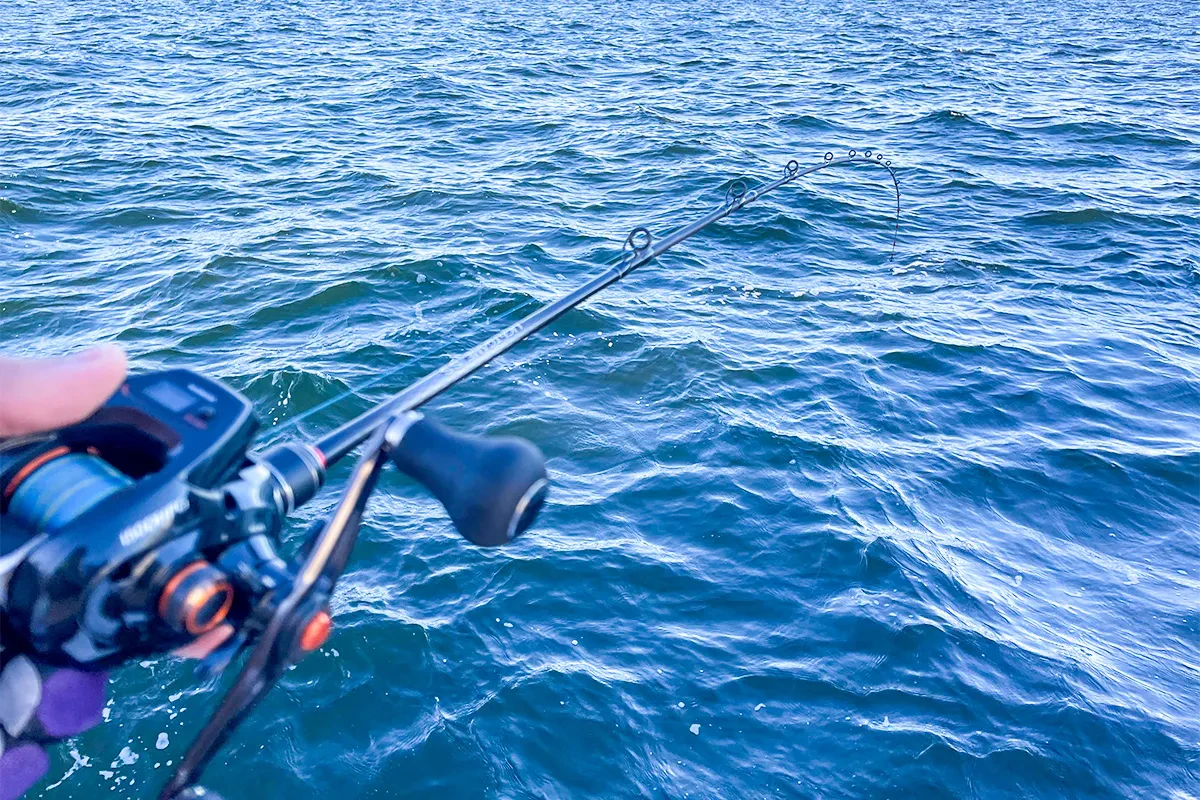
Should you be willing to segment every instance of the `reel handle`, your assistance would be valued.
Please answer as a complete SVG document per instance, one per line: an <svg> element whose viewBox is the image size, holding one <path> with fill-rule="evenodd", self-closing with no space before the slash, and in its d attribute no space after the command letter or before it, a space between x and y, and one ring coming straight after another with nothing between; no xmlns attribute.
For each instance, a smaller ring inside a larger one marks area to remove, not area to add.
<svg viewBox="0 0 1200 800"><path fill-rule="evenodd" d="M535 445L524 439L513 437L482 437L459 433L423 416L413 423L390 456L401 471L423 485L442 503L459 533L472 543L482 546L498 546L508 543L530 527L545 501L548 485L544 456Z"/></svg>

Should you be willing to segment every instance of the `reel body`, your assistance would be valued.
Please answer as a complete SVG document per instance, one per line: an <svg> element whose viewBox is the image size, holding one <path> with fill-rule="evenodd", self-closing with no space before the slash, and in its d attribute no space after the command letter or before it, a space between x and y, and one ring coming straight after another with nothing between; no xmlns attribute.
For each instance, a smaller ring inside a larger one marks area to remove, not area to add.
<svg viewBox="0 0 1200 800"><path fill-rule="evenodd" d="M50 435L0 444L0 505L5 589L2 606L10 630L37 656L48 663L97 669L115 665L134 656L167 651L218 625L232 610L234 594L231 582L210 565L235 538L221 490L247 463L247 450L257 426L250 401L222 384L183 369L130 377L112 398L88 420ZM277 487L265 485L258 517L265 531L278 531L283 517Z"/></svg>

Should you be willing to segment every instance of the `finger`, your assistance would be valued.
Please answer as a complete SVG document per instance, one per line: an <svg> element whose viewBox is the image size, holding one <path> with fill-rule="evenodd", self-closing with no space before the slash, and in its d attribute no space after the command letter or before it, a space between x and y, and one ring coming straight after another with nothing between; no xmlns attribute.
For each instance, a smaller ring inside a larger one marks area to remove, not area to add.
<svg viewBox="0 0 1200 800"><path fill-rule="evenodd" d="M62 358L44 360L0 358L0 436L13 436L51 430L80 421L97 409L114 392L124 379L126 371L126 360L123 350L117 345L105 344Z"/></svg>
<svg viewBox="0 0 1200 800"><path fill-rule="evenodd" d="M54 740L74 736L100 723L105 705L105 689L107 682L107 672L87 672L71 669L57 669L44 678L42 686L42 699L37 711L37 720L43 735Z"/></svg>
<svg viewBox="0 0 1200 800"><path fill-rule="evenodd" d="M36 665L24 654L11 660L0 674L0 724L10 736L41 742L73 736L98 724L103 716L107 675L103 672L88 672L67 668L59 669L43 665Z"/></svg>
<svg viewBox="0 0 1200 800"><path fill-rule="evenodd" d="M233 626L228 623L224 623L202 635L188 644L174 650L172 654L178 657L190 659L203 659L213 652L235 632Z"/></svg>
<svg viewBox="0 0 1200 800"><path fill-rule="evenodd" d="M0 800L16 800L38 781L48 771L49 761L46 752L39 746L31 744L22 744L5 748L0 758Z"/></svg>

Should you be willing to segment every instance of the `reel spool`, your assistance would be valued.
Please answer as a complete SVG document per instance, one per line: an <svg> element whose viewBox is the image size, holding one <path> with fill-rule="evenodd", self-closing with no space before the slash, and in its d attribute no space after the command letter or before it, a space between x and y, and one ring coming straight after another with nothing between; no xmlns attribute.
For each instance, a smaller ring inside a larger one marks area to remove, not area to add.
<svg viewBox="0 0 1200 800"><path fill-rule="evenodd" d="M75 519L108 497L133 485L133 480L96 455L84 452L74 452L64 444L44 451L17 468L4 484L0 511L14 521L25 526L32 533L50 533Z"/></svg>

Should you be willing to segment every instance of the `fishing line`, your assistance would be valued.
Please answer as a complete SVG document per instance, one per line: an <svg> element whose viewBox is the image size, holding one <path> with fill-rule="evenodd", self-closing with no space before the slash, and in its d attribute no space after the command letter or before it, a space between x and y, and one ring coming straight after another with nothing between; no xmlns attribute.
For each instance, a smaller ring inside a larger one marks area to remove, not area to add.
<svg viewBox="0 0 1200 800"><path fill-rule="evenodd" d="M413 392L413 407L427 401L444 389L461 379L591 295L721 219L760 199L763 195L807 175L833 166L867 163L884 168L892 179L896 203L893 237L889 261L894 259L898 241L901 197L898 178L890 160L885 159L882 154L869 149L861 152L851 148L843 158L827 151L821 163L802 169L798 161L792 160L785 165L782 176L750 188L745 179L736 179L727 186L723 202L703 216L657 240L647 227L641 226L633 228L623 242L621 252L603 264L611 271L599 276L567 297L545 306L532 316L541 315L542 319L528 322L529 317L520 316L519 321L488 341L451 360L428 377L434 379L442 375L450 380L428 382L435 385L430 392ZM411 367L414 361L409 360L344 391L293 417L270 431L272 437L299 426L303 422L351 396L378 385ZM422 357L422 361L446 354L457 346L456 341ZM465 364L466 370L454 368L457 362L479 362ZM534 303L526 301L513 314L520 312Z"/></svg>

